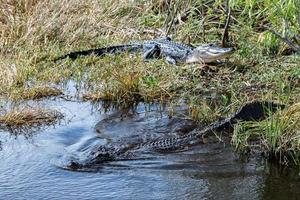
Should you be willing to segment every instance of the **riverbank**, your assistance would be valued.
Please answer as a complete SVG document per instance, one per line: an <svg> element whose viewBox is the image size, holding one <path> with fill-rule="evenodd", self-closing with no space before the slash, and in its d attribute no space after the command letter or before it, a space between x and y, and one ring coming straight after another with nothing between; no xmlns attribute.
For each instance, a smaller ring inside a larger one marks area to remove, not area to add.
<svg viewBox="0 0 300 200"><path fill-rule="evenodd" d="M217 1L209 1L204 4L200 1L174 1L156 0L144 2L123 1L97 2L90 0L84 2L76 1L47 2L31 0L9 1L1 5L0 24L1 29L0 44L1 48L0 53L0 89L1 99L18 102L43 97L60 95L66 91L66 83L70 80L76 82L77 93L76 98L81 101L106 101L118 106L130 106L138 102L168 102L175 105L184 99L189 107L189 117L203 123L209 123L234 111L247 102L254 100L267 100L287 105L287 109L260 123L240 124L234 136L239 141L232 141L239 149L246 145L248 149L249 127L256 127L250 129L251 135L257 136L257 130L260 130L259 140L270 154L276 155L279 147L283 152L299 150L299 127L297 123L298 109L295 114L288 114L300 103L300 74L299 67L300 59L293 46L299 47L299 26L296 1L289 1L285 3L278 1L258 3L250 1L246 4L242 2L230 2L231 13L228 42L224 44L236 47L236 51L229 59L218 65L203 65L199 64L170 66L162 60L143 62L140 56L132 57L126 54L101 58L87 57L74 60L64 60L54 63L53 59L71 51L94 48L136 40L157 38L168 34L176 41L193 45L211 42L221 43L227 15L226 5ZM292 42L292 46L265 27L272 28ZM274 127L274 117L279 123L283 119L288 119L286 123Z"/></svg>

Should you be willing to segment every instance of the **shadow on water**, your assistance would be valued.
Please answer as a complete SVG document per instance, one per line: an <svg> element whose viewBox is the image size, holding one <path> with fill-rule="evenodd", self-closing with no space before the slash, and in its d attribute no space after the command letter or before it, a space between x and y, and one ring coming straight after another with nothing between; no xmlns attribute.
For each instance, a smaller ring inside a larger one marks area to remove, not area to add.
<svg viewBox="0 0 300 200"><path fill-rule="evenodd" d="M40 101L39 104L57 108L65 114L65 122L46 129L40 129L27 134L32 137L13 136L7 131L0 131L0 199L118 199L270 199L297 199L299 195L300 178L299 171L290 169L280 170L280 167L266 163L258 157L252 157L246 162L241 160L239 156L233 152L228 143L224 142L218 142L194 146L186 150L169 153L150 152L141 154L138 159L118 160L99 165L92 173L68 171L60 168L61 164L65 162L69 155L77 156L96 145L114 142L140 142L159 137L184 134L195 127L195 123L185 118L186 107L178 107L175 117L169 118L167 107L156 105L146 105L140 104L133 110L117 110L103 113L101 107L94 108L89 102L74 102L61 99L49 100Z"/></svg>

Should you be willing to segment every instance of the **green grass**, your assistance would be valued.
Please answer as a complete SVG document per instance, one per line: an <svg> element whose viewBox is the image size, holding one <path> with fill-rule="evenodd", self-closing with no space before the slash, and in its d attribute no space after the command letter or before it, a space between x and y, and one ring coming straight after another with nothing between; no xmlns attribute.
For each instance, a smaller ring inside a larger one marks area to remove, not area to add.
<svg viewBox="0 0 300 200"><path fill-rule="evenodd" d="M277 160L282 164L300 165L299 149L300 151L300 104L298 103L292 105L286 109L278 112L271 116L267 119L263 121L259 122L241 122L236 125L232 140L233 145L239 150L243 151L247 151L253 149L257 149L263 153L269 158Z"/></svg>

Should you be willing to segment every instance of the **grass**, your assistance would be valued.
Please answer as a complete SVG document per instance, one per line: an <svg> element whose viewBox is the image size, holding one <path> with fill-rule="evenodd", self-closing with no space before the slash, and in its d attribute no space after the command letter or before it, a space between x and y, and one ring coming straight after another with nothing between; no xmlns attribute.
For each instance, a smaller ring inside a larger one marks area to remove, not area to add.
<svg viewBox="0 0 300 200"><path fill-rule="evenodd" d="M278 112L271 116L267 119L263 121L259 122L241 122L236 125L232 140L233 145L238 149L243 151L251 149L257 149L268 157L272 159L278 160L282 164L300 164L299 149L300 151L300 104L298 103L292 105L286 109Z"/></svg>
<svg viewBox="0 0 300 200"><path fill-rule="evenodd" d="M12 101L38 99L61 94L67 81L72 80L78 84L82 100L107 101L123 106L127 106L138 101L151 102L180 102L184 99L190 107L190 118L207 123L234 111L245 102L253 100L273 100L290 106L299 103L300 82L299 57L296 50L300 45L299 33L300 28L299 1L295 0L261 0L230 0L229 5L232 12L228 41L226 45L235 47L237 51L229 60L216 66L204 66L200 64L171 66L161 60L148 62L143 62L140 56L132 56L125 54L100 58L92 57L81 58L74 61L66 59L55 63L51 61L55 58L71 51L94 48L136 40L157 38L167 34L177 41L194 45L209 42L221 43L226 17L226 4L219 0L190 0L186 1L170 0L129 1L125 0L99 1L88 0L84 1L74 0L50 1L24 0L2 0L0 7L0 98Z"/></svg>
<svg viewBox="0 0 300 200"><path fill-rule="evenodd" d="M63 115L58 111L54 110L40 109L26 108L22 110L14 110L6 113L0 116L0 127L15 127L28 126L28 127L44 125L49 125L54 123L58 120L63 118Z"/></svg>
<svg viewBox="0 0 300 200"><path fill-rule="evenodd" d="M36 87L33 87L26 89L27 88L23 89L24 88L17 90L17 89L8 94L9 95L9 99L16 101L21 100L38 100L47 97L51 97L58 96L62 94L63 94L62 91L56 88L45 86L40 86Z"/></svg>

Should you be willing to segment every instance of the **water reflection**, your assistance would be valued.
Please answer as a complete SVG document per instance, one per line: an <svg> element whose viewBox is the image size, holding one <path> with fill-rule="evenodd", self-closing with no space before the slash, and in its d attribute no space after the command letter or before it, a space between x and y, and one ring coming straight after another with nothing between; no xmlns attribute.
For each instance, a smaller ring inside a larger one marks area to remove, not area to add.
<svg viewBox="0 0 300 200"><path fill-rule="evenodd" d="M300 184L300 175L299 170L289 168L277 165L278 164L271 163L267 163L266 166L266 173L263 175L264 179L264 186L262 190L262 195L263 199L300 199L300 192L299 188Z"/></svg>

